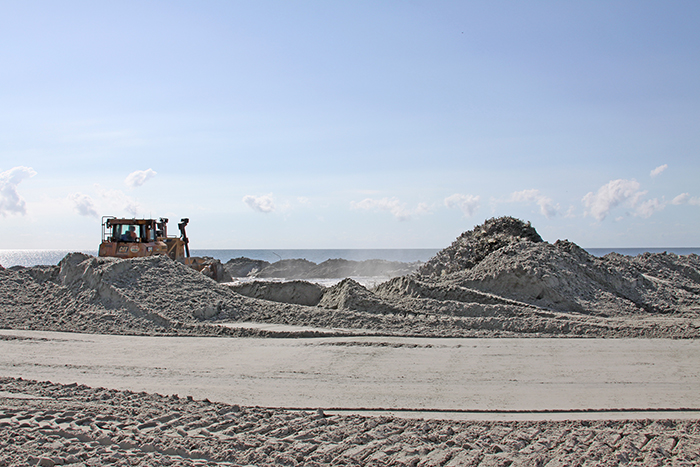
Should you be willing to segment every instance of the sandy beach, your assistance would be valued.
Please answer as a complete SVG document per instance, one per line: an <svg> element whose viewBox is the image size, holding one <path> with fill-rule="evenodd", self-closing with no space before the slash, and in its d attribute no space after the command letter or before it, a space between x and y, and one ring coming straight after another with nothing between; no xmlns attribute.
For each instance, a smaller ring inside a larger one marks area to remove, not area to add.
<svg viewBox="0 0 700 467"><path fill-rule="evenodd" d="M0 465L595 465L696 465L700 460L699 400L700 260L696 255L648 254L633 257L611 254L597 259L568 241L544 242L530 225L511 218L499 218L474 228L408 275L402 272L372 287L343 277L328 287L302 280L257 282L248 275L238 284L217 282L164 256L119 260L72 253L56 266L0 268L0 436L3 440ZM245 261L237 259L236 267L246 271ZM335 273L324 264L326 278Z"/></svg>

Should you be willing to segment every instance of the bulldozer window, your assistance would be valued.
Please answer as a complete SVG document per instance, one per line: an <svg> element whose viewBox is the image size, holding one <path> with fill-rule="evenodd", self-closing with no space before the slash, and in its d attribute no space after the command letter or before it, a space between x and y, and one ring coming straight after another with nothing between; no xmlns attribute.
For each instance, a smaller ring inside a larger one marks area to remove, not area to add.
<svg viewBox="0 0 700 467"><path fill-rule="evenodd" d="M136 225L132 225L125 224L117 226L117 234L119 241L128 242L135 242L142 237L141 226Z"/></svg>

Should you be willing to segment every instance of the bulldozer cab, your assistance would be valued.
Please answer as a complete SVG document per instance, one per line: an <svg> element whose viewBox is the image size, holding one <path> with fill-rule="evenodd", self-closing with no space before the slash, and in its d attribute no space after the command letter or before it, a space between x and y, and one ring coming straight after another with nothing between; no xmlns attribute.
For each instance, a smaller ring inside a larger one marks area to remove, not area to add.
<svg viewBox="0 0 700 467"><path fill-rule="evenodd" d="M165 254L175 260L182 260L189 257L188 241L185 231L185 227L189 220L184 218L178 225L181 233L180 237L168 237L167 226L168 218L152 219L139 219L117 218L105 215L102 220L102 240L99 250L99 256L107 256L125 258L148 256L160 254Z"/></svg>
<svg viewBox="0 0 700 467"><path fill-rule="evenodd" d="M108 217L103 219L103 242L134 242L143 243L156 241L160 237L164 237L168 235L163 232L164 228L157 229L158 222L153 219L120 219Z"/></svg>

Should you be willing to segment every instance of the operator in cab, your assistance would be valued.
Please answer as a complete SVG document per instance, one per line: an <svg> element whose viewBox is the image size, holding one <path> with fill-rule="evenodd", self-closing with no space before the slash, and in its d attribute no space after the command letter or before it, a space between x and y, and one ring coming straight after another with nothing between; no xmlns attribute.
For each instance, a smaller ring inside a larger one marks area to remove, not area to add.
<svg viewBox="0 0 700 467"><path fill-rule="evenodd" d="M120 240L123 242L135 242L137 238L137 235L135 231L135 225L134 227L133 225L129 227L128 231L121 235Z"/></svg>

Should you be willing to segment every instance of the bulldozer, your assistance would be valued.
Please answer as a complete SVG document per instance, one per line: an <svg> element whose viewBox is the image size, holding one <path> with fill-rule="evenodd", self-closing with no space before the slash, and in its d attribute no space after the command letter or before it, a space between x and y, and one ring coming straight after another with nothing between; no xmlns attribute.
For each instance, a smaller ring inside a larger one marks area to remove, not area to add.
<svg viewBox="0 0 700 467"><path fill-rule="evenodd" d="M205 257L191 257L189 247L189 240L186 233L186 227L189 222L189 218L183 218L178 224L180 236L169 236L167 230L168 218L153 219L119 218L111 216L102 216L102 239L98 252L98 257L133 258L160 255L166 255L172 259L192 268L219 282L230 280L220 261Z"/></svg>

